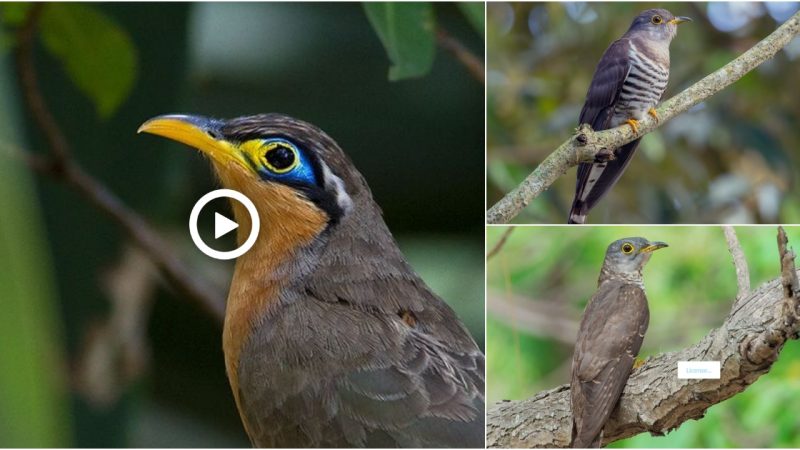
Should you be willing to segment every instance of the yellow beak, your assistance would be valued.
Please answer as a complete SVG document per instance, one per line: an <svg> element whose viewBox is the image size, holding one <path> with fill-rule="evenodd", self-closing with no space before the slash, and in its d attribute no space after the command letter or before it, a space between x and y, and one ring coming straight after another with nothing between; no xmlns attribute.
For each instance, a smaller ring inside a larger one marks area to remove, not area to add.
<svg viewBox="0 0 800 450"><path fill-rule="evenodd" d="M640 251L640 253L649 253L662 248L668 247L668 244L667 244L663 242L653 242L648 245L649 246L643 247Z"/></svg>
<svg viewBox="0 0 800 450"><path fill-rule="evenodd" d="M689 17L683 16L677 16L679 17L675 17L669 21L668 22L668 23L677 25L686 22L690 22L693 20Z"/></svg>
<svg viewBox="0 0 800 450"><path fill-rule="evenodd" d="M152 118L140 126L136 133L148 133L168 138L195 148L206 154L219 164L226 166L232 161L247 169L249 165L240 152L234 145L220 137L221 121L198 116L184 115L163 115Z"/></svg>

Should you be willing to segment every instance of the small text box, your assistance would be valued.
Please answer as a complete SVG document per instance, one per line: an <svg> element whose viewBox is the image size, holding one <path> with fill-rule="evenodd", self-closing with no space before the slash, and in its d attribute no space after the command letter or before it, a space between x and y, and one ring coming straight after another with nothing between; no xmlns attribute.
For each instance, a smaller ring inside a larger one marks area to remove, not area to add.
<svg viewBox="0 0 800 450"><path fill-rule="evenodd" d="M720 361L678 361L678 379L720 379Z"/></svg>

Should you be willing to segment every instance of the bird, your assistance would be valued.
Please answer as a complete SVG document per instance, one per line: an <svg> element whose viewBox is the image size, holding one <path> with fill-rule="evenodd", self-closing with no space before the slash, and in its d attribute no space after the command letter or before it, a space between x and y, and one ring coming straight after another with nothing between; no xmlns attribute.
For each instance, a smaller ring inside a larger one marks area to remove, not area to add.
<svg viewBox="0 0 800 450"><path fill-rule="evenodd" d="M619 239L608 246L598 281L598 288L587 304L580 324L572 361L570 392L572 419L571 448L595 448L600 446L603 428L615 407L629 377L649 323L649 310L643 282L642 271L654 251L669 246L663 242L651 242L641 237Z"/></svg>
<svg viewBox="0 0 800 450"><path fill-rule="evenodd" d="M137 131L161 136L194 147L209 158L222 186L242 193L255 204L261 224L256 244L236 261L226 305L222 342L227 375L245 431L256 447L484 447L484 356L455 312L422 281L401 253L365 180L339 145L317 126L283 114L269 113L224 120L194 115L170 114L148 119ZM240 246L249 234L251 219L242 203L231 201Z"/></svg>
<svg viewBox="0 0 800 450"><path fill-rule="evenodd" d="M622 37L611 44L600 59L592 79L579 118L579 124L589 124L594 131L606 130L627 124L638 134L638 122L648 114L659 120L655 108L662 96L668 83L670 64L670 44L677 33L677 25L693 20L684 16L676 16L664 9L649 9L638 14ZM585 224L587 214L618 180L630 162L641 138L640 137L610 152L599 155L594 162L581 163L578 168L575 193L568 220L570 224Z"/></svg>

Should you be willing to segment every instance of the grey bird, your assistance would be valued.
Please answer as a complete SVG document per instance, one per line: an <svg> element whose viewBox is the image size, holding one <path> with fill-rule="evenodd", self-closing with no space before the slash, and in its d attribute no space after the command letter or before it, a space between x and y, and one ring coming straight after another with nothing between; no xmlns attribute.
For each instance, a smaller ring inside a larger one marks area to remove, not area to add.
<svg viewBox="0 0 800 450"><path fill-rule="evenodd" d="M632 237L615 241L608 246L598 282L598 288L587 304L580 326L573 357L570 391L572 414L572 428L571 447L577 448L600 447L603 428L615 407L629 377L649 323L649 310L642 277L642 270L654 251L666 247L667 243L650 241L641 237Z"/></svg>
<svg viewBox="0 0 800 450"><path fill-rule="evenodd" d="M668 82L670 63L669 45L677 33L677 24L692 20L688 17L676 16L664 9L649 9L639 14L623 36L611 44L602 57L593 76L579 120L579 124L588 124L596 131L609 129L627 123L638 133L638 122L648 113L657 118L655 107L662 97ZM583 224L588 213L604 195L612 188L628 165L639 143L639 138L613 151L613 156L601 157L593 163L581 163L578 169L575 195L567 223Z"/></svg>

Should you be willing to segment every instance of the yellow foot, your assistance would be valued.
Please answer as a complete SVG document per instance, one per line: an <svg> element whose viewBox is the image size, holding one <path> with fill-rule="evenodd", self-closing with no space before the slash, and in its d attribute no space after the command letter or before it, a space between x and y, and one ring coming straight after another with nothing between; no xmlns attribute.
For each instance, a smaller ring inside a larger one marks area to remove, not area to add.
<svg viewBox="0 0 800 450"><path fill-rule="evenodd" d="M659 119L657 111L653 108L652 107L648 110L648 114L652 116L658 123Z"/></svg>
<svg viewBox="0 0 800 450"><path fill-rule="evenodd" d="M629 119L625 122L632 128L632 130L634 134L638 134L638 126L639 122L635 119Z"/></svg>
<svg viewBox="0 0 800 450"><path fill-rule="evenodd" d="M636 357L632 369L632 371L634 371L644 365L645 361L646 360Z"/></svg>

